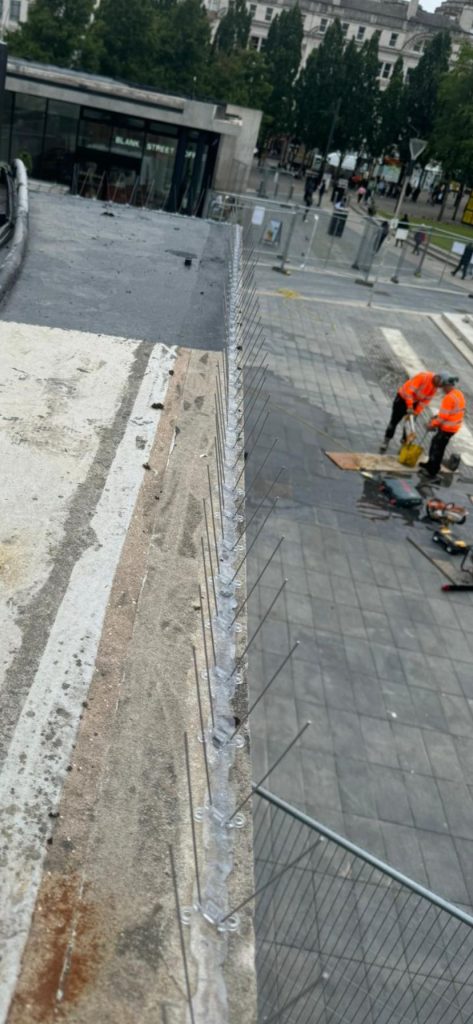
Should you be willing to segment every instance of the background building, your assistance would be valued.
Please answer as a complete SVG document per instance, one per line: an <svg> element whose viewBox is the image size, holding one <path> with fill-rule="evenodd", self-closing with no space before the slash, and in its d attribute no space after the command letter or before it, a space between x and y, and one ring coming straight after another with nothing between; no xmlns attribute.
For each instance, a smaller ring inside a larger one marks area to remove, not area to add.
<svg viewBox="0 0 473 1024"><path fill-rule="evenodd" d="M0 0L0 25L2 33L8 30L15 28L19 23L27 19L28 7L31 0Z"/></svg>
<svg viewBox="0 0 473 1024"><path fill-rule="evenodd" d="M304 34L302 52L304 63L314 48L318 47L330 23L338 17L347 40L353 38L361 45L376 32L380 32L379 56L380 62L380 83L382 88L390 78L394 64L399 56L403 58L406 74L417 65L427 41L440 30L448 29L452 32L453 54L457 52L461 39L470 37L473 43L473 2L466 4L458 0L445 0L441 7L434 13L425 12L417 0L406 2L402 0L298 0L304 23ZM248 4L253 17L250 39L250 46L257 50L264 50L271 21L280 12L293 6L291 0L274 0L268 3L255 1ZM228 5L220 0L206 0L207 9L216 29L219 20L226 12Z"/></svg>
<svg viewBox="0 0 473 1024"><path fill-rule="evenodd" d="M21 155L34 177L71 185L73 181L83 185L85 194L107 194L128 203L137 187L150 194L156 207L197 215L201 213L207 189L212 186L227 191L241 191L246 188L261 121L261 111L225 104L209 103L161 93L148 87L138 87L98 76L10 58L8 62L5 99L0 134L0 160L10 160Z"/></svg>

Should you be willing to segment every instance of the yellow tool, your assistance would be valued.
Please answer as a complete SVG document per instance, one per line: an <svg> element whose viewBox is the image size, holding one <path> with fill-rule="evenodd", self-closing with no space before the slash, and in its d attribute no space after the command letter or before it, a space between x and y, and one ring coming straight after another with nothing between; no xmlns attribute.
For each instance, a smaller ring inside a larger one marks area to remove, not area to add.
<svg viewBox="0 0 473 1024"><path fill-rule="evenodd" d="M409 424L410 431L406 436L398 457L400 463L411 468L415 467L420 457L423 453L423 446L416 441L416 437L413 417L410 415L406 418Z"/></svg>

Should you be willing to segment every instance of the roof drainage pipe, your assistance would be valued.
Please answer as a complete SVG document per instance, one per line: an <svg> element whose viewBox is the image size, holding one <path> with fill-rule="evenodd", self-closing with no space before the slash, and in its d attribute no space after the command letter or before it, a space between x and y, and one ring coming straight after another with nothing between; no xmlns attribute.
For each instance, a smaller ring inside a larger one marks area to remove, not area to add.
<svg viewBox="0 0 473 1024"><path fill-rule="evenodd" d="M28 190L28 179L25 164L21 160L17 159L13 161L15 188L15 207L13 212L14 228L7 255L0 267L0 302L2 302L13 286L21 269L26 251L28 236L29 203Z"/></svg>

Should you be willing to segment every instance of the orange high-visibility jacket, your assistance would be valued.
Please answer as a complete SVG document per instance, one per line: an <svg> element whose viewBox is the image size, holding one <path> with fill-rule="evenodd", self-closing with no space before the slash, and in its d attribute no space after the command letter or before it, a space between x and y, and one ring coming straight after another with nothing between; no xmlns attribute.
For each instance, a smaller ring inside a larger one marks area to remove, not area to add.
<svg viewBox="0 0 473 1024"><path fill-rule="evenodd" d="M414 410L418 415L428 405L431 399L435 396L437 389L433 382L435 374L430 372L420 372L403 384L398 391L399 396L403 398L409 411Z"/></svg>
<svg viewBox="0 0 473 1024"><path fill-rule="evenodd" d="M441 403L437 416L432 419L431 426L439 428L443 431L449 433L456 433L460 428L464 418L466 405L464 396L461 390L457 389L453 389L445 395Z"/></svg>

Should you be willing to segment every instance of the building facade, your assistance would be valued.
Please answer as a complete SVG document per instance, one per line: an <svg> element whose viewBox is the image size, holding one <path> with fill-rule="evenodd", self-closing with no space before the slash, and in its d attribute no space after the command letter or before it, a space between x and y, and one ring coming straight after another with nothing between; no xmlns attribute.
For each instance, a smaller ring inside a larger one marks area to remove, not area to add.
<svg viewBox="0 0 473 1024"><path fill-rule="evenodd" d="M5 97L0 130L0 159L9 161L21 155L36 178L77 186L82 194L113 198L128 202L137 194L149 196L156 207L196 215L202 212L206 192L211 187L229 191L242 191L246 188L261 121L261 111L224 104L215 104L164 94L152 89L133 86L102 77L10 58L8 62Z"/></svg>
<svg viewBox="0 0 473 1024"><path fill-rule="evenodd" d="M379 78L382 89L386 86L397 58L402 57L406 75L416 66L429 39L440 30L451 30L453 42L453 56L458 50L461 40L470 38L473 44L473 3L463 3L459 0L446 0L435 13L424 12L418 0L407 2L403 0L298 0L303 19L304 33L302 48L302 63L306 62L312 50L319 46L328 27L338 17L347 40L353 38L361 45L376 32L380 32L379 49ZM250 46L259 51L264 50L270 25L274 17L283 10L293 6L293 0L254 0L248 4L253 17L250 35ZM210 18L216 28L228 5L220 0L206 0ZM449 12L454 7L454 14Z"/></svg>
<svg viewBox="0 0 473 1024"><path fill-rule="evenodd" d="M16 28L21 22L27 20L28 7L31 0L0 0L0 29L2 34L6 31Z"/></svg>

